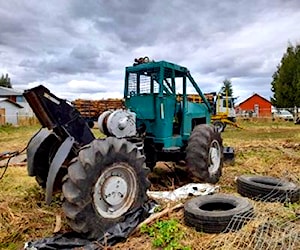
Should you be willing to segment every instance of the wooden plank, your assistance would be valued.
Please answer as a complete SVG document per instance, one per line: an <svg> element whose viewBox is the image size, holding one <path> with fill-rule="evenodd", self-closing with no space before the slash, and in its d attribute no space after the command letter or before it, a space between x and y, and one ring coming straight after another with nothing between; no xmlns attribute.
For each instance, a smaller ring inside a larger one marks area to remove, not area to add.
<svg viewBox="0 0 300 250"><path fill-rule="evenodd" d="M5 108L0 108L0 125L4 125L5 123Z"/></svg>

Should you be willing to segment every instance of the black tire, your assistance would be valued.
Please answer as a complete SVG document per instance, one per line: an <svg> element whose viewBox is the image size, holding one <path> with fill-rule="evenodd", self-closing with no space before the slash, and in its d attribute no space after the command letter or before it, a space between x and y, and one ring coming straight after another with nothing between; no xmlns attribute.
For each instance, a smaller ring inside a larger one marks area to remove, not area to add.
<svg viewBox="0 0 300 250"><path fill-rule="evenodd" d="M231 195L223 194L213 194L215 195L201 196L193 198L185 203L184 208L184 217L185 223L189 226L195 227L197 231L208 233L215 233L235 231L241 228L254 216L254 212L252 204L246 198L240 197L236 197Z"/></svg>
<svg viewBox="0 0 300 250"><path fill-rule="evenodd" d="M190 137L188 141L188 145L186 149L186 159L187 165L191 173L201 181L211 183L217 183L222 173L223 161L223 148L222 139L220 133L215 130L214 126L210 125L203 124L201 125L197 125L192 132Z"/></svg>
<svg viewBox="0 0 300 250"><path fill-rule="evenodd" d="M300 187L294 183L286 181L281 179L268 176L260 176L242 175L237 178L237 189L240 194L246 197L253 198L251 199L269 202L296 202L300 200Z"/></svg>
<svg viewBox="0 0 300 250"><path fill-rule="evenodd" d="M226 127L226 124L219 120L217 120L213 122L213 124L218 132L220 133L224 131Z"/></svg>
<svg viewBox="0 0 300 250"><path fill-rule="evenodd" d="M102 236L110 228L116 224L124 220L125 214L133 209L141 207L148 199L146 192L150 185L147 178L148 170L145 165L145 157L140 153L135 145L123 139L109 137L105 139L98 139L93 141L88 145L82 148L77 158L71 161L68 169L68 173L63 184L63 191L64 197L63 208L70 226L75 231L86 236L88 239L95 239Z"/></svg>
<svg viewBox="0 0 300 250"><path fill-rule="evenodd" d="M144 142L144 153L146 157L146 166L152 171L156 165L157 161L157 153L154 145L153 140L147 140L147 138Z"/></svg>

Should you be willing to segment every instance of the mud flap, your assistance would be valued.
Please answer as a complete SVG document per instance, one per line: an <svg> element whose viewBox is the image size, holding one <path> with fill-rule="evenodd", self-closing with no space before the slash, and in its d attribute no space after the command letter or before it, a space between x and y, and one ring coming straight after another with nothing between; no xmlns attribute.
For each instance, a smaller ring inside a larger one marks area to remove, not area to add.
<svg viewBox="0 0 300 250"><path fill-rule="evenodd" d="M31 176L35 176L34 165L34 158L36 153L43 142L48 138L51 133L48 129L44 128L42 128L35 134L29 142L27 146L27 165L28 175Z"/></svg>
<svg viewBox="0 0 300 250"><path fill-rule="evenodd" d="M46 184L46 204L48 205L51 203L52 199L53 186L58 172L61 166L67 157L74 143L74 138L72 137L67 137L63 143L61 145L57 151L52 161L50 166Z"/></svg>

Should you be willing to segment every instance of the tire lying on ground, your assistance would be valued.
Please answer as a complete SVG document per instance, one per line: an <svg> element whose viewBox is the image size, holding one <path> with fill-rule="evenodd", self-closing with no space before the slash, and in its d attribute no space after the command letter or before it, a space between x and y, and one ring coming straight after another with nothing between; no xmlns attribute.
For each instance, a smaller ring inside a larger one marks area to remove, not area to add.
<svg viewBox="0 0 300 250"><path fill-rule="evenodd" d="M296 202L300 200L300 187L295 184L295 183L283 180L278 178L267 176L243 175L237 178L237 187L238 193L245 197L249 197L255 200L270 202Z"/></svg>
<svg viewBox="0 0 300 250"><path fill-rule="evenodd" d="M187 165L191 173L197 178L204 182L213 183L218 183L219 179L222 174L223 160L223 148L222 139L220 133L215 129L213 125L202 124L194 127L194 128L188 141L188 144L186 150L186 159Z"/></svg>
<svg viewBox="0 0 300 250"><path fill-rule="evenodd" d="M146 192L150 185L147 178L148 170L145 164L145 157L140 153L135 145L123 139L109 137L103 140L95 140L81 149L77 158L73 159L68 168L68 173L63 184L63 193L64 197L63 208L69 224L73 230L81 234L90 239L95 239L102 236L111 227L124 220L124 215L133 209L139 208L148 200Z"/></svg>
<svg viewBox="0 0 300 250"><path fill-rule="evenodd" d="M213 194L215 195L202 196L193 198L185 203L184 208L184 217L185 223L189 226L195 227L196 230L207 233L217 233L224 232L235 231L241 228L254 216L254 212L252 204L250 203L248 199L241 197L236 197L231 195L225 194Z"/></svg>

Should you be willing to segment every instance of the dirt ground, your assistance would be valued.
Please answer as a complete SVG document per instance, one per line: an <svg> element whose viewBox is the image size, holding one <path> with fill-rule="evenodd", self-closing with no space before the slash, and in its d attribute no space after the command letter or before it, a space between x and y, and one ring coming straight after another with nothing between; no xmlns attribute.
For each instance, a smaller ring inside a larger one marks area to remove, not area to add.
<svg viewBox="0 0 300 250"><path fill-rule="evenodd" d="M242 123L244 130L228 127L222 135L224 146L232 146L236 152L234 162L225 162L221 179L216 185L219 187L219 192L239 196L236 190L236 179L239 175L246 174L267 175L285 179L300 184L300 127L290 123L279 122L275 123L257 122ZM13 162L0 182L0 249L20 249L25 242L50 236L54 234L70 231L63 214L59 198L50 206L45 205L43 190L39 188L34 179L27 176L26 165L21 158L19 162ZM193 228L185 225L183 215L183 209L180 208L168 213L151 223L150 226L157 221L175 219L179 222L178 226L185 236L180 240L181 245L187 246L193 249L299 249L300 235L300 204L288 204L256 202L252 201L256 211L256 219L239 231L219 234L209 234L198 232ZM171 162L159 162L149 177L152 183L151 190L173 190L191 181L184 170L185 166L178 166ZM153 238L146 234L137 231L124 242L119 243L112 247L105 246L105 249L164 249L153 247ZM29 130L28 134L21 133L23 138L16 136L11 137L9 133L1 136L2 140L0 148L0 153L9 150L17 150L23 147L30 136L33 132ZM278 221L283 223L266 227L270 231L262 238L263 234L259 234L262 225L269 225L271 217L273 223ZM162 209L173 206L186 200L169 203L161 202ZM291 239L282 243L275 239L284 237ZM5 136L9 138L4 145ZM0 168L0 175L4 168ZM183 249L181 248L168 248L172 249Z"/></svg>

